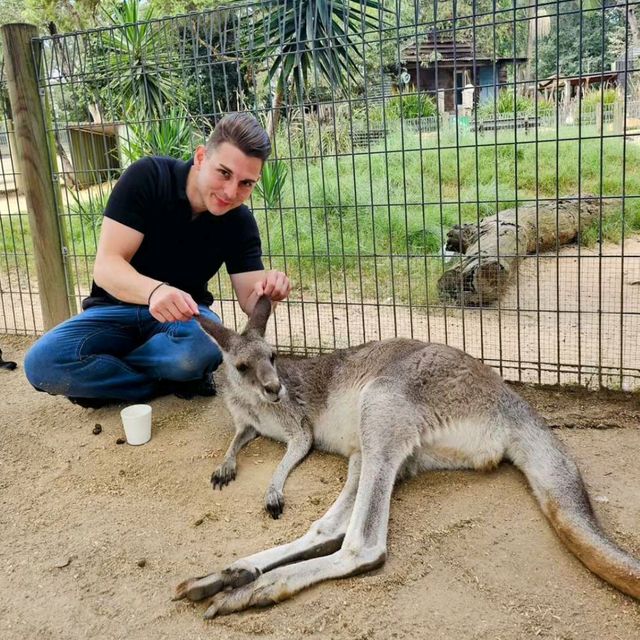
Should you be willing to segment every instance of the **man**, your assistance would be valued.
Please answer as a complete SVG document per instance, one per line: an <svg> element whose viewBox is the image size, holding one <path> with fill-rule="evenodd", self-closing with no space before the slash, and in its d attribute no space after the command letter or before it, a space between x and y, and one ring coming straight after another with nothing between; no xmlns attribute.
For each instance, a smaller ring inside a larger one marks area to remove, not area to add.
<svg viewBox="0 0 640 640"><path fill-rule="evenodd" d="M251 114L239 113L224 116L204 146L199 146L189 163L162 157L145 158L131 165L120 177L107 203L94 266L94 280L90 296L83 301L84 312L66 321L40 338L25 355L25 372L30 383L38 390L65 396L81 406L95 407L114 402L137 402L171 392L183 397L215 394L211 375L222 360L220 349L203 333L194 317L201 314L220 323L220 318L208 308L214 300L206 284L224 263L241 308L249 315L261 294L268 294L274 302L286 299L291 286L285 273L263 270L259 232L251 211L243 204L250 196L272 147L267 134Z"/></svg>

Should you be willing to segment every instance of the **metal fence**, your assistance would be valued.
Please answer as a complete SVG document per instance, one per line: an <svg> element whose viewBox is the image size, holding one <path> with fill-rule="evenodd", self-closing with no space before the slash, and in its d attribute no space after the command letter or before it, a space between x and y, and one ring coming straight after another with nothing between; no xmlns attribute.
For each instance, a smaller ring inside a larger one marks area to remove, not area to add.
<svg viewBox="0 0 640 640"><path fill-rule="evenodd" d="M42 327L38 296L38 288L33 271L33 249L30 238L28 219L25 200L21 193L21 176L17 161L16 146L10 110L5 107L0 118L0 322L0 332L27 334L36 334ZM7 91L4 70L4 64L0 64L0 95L5 103Z"/></svg>
<svg viewBox="0 0 640 640"><path fill-rule="evenodd" d="M453 344L499 368L504 377L525 381L637 388L640 377L640 235L640 145L640 114L630 13L638 3L602 4L589 10L573 0L531 4L485 0L451 3L426 2L366 3L326 3L332 13L306 24L298 2L264 0L201 13L44 38L40 84L51 118L50 131L57 158L54 180L63 194L58 215L65 240L65 258L74 283L69 295L76 307L88 292L103 207L114 182L131 160L151 152L189 158L195 145L204 141L220 114L237 109L251 109L274 133L274 172L285 176L283 188L267 181L250 202L261 229L266 267L286 270L295 285L289 301L278 308L272 336L282 350L310 353L398 335ZM2 214L2 299L0 332L31 333L41 330L19 195L7 186ZM515 246L501 250L499 237L481 239L477 259L497 264L493 279L461 268L473 258L452 240L465 224L480 230L482 221L512 213L518 229L537 220L552 207L556 222L528 248L518 235ZM210 284L224 322L234 327L243 323L225 273ZM286 75L299 60L310 61L303 74ZM7 156L3 151L4 180L13 174ZM564 233L566 211L576 232ZM498 285L493 297L477 291Z"/></svg>

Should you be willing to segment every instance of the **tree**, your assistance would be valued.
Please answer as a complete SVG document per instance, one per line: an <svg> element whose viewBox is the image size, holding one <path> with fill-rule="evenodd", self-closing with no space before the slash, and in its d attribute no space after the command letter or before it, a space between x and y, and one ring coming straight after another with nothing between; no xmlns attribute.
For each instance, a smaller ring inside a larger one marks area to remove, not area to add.
<svg viewBox="0 0 640 640"><path fill-rule="evenodd" d="M3 22L26 22L34 24L44 33L48 31L47 26L50 22L54 22L60 31L68 31L86 29L99 26L99 14L101 6L105 6L112 3L105 0L0 0L0 12L3 17Z"/></svg>
<svg viewBox="0 0 640 640"><path fill-rule="evenodd" d="M107 95L111 118L121 118L131 111L134 117L150 120L162 116L165 104L184 104L184 91L170 59L177 41L175 30L169 29L160 29L157 23L149 22L155 17L151 5L144 6L141 0L121 0L104 16L112 29L97 32L93 41L88 41L88 54L91 58L92 71L103 85L101 95Z"/></svg>
<svg viewBox="0 0 640 640"><path fill-rule="evenodd" d="M610 69L610 65L620 54L620 41L624 47L625 22L623 12L618 8L609 8L604 12L591 10L578 12L581 3L577 0L572 0L560 6L560 15L552 16L549 35L538 42L538 76L543 78L553 75L576 75L580 73L594 73Z"/></svg>
<svg viewBox="0 0 640 640"><path fill-rule="evenodd" d="M253 24L247 46L250 59L255 63L267 63L267 82L272 89L272 108L269 132L273 140L277 128L282 108L289 90L302 101L308 82L310 71L333 86L345 88L360 75L362 36L364 29L373 31L382 28L385 10L379 0L272 0L263 5Z"/></svg>
<svg viewBox="0 0 640 640"><path fill-rule="evenodd" d="M224 5L229 5L228 0L148 0L148 4L153 10L156 15L164 16L175 15L192 12L209 10Z"/></svg>
<svg viewBox="0 0 640 640"><path fill-rule="evenodd" d="M529 19L528 24L527 51L527 60L525 72L525 80L536 80L535 75L535 67L536 49L537 45L540 41L548 36L551 30L551 20L545 7L538 6L538 0L528 8L528 15Z"/></svg>

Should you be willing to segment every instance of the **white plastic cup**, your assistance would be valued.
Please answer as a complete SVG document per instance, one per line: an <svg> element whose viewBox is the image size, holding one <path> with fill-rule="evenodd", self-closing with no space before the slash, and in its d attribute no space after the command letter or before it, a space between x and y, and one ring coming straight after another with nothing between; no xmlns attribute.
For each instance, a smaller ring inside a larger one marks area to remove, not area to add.
<svg viewBox="0 0 640 640"><path fill-rule="evenodd" d="M151 405L141 404L137 404L128 406L121 410L121 417L127 442L131 445L142 445L149 441L151 437L152 409Z"/></svg>

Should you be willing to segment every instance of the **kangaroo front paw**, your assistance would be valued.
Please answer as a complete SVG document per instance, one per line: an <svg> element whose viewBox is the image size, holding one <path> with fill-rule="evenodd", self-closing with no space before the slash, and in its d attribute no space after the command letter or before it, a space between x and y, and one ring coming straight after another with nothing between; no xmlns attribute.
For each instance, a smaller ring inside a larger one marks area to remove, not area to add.
<svg viewBox="0 0 640 640"><path fill-rule="evenodd" d="M282 514L284 506L284 497L281 492L270 486L265 497L265 508L272 518L277 519Z"/></svg>
<svg viewBox="0 0 640 640"><path fill-rule="evenodd" d="M217 488L221 489L235 479L236 475L236 464L232 461L225 461L219 468L215 470L211 477L211 482L213 489Z"/></svg>

